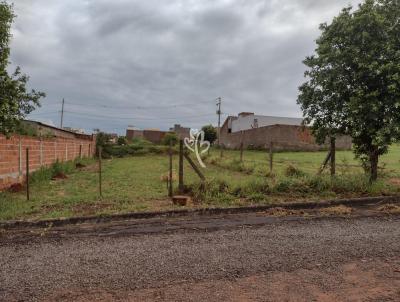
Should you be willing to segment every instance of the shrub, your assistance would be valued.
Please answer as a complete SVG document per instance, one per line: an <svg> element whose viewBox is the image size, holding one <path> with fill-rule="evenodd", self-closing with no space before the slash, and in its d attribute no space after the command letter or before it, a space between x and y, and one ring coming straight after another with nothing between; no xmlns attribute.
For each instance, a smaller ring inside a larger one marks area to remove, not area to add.
<svg viewBox="0 0 400 302"><path fill-rule="evenodd" d="M289 177L300 177L305 175L305 173L296 167L292 165L289 165L285 170L285 175Z"/></svg>
<svg viewBox="0 0 400 302"><path fill-rule="evenodd" d="M162 144L165 145L169 146L170 144L175 145L176 145L179 139L178 138L177 134L173 132L170 132L166 134L162 140Z"/></svg>
<svg viewBox="0 0 400 302"><path fill-rule="evenodd" d="M242 172L248 174L252 174L254 171L254 166L250 166L246 165L242 162L239 160L236 159L231 161L226 164L222 163L219 165L222 166L224 168L239 172Z"/></svg>
<svg viewBox="0 0 400 302"><path fill-rule="evenodd" d="M53 178L54 177L61 175L71 174L76 168L75 161L61 162L57 160L57 161L53 163L50 167L42 167L38 170L32 173L30 177L30 181L33 183L38 183L43 181L47 181Z"/></svg>
<svg viewBox="0 0 400 302"><path fill-rule="evenodd" d="M118 145L126 145L128 144L127 140L125 136L119 136L117 142Z"/></svg>
<svg viewBox="0 0 400 302"><path fill-rule="evenodd" d="M273 189L274 191L282 193L290 191L292 186L292 181L291 181L288 179L284 179L276 183Z"/></svg>
<svg viewBox="0 0 400 302"><path fill-rule="evenodd" d="M263 180L254 180L256 181L251 181L244 185L243 189L242 189L244 193L248 195L257 193L266 194L270 193L271 191L270 185L269 185L267 181Z"/></svg>
<svg viewBox="0 0 400 302"><path fill-rule="evenodd" d="M249 198L247 199L253 202L259 202L265 200L265 194L259 193L254 193L250 194L247 198Z"/></svg>

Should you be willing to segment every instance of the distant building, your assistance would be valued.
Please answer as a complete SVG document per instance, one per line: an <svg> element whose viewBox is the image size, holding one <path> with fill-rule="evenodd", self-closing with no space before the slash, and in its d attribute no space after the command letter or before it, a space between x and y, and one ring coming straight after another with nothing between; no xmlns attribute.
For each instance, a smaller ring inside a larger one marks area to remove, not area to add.
<svg viewBox="0 0 400 302"><path fill-rule="evenodd" d="M272 142L275 150L312 151L323 150L328 148L328 144L318 145L309 128L302 125L302 118L277 117L258 115L248 112L244 112L236 116L229 116L225 121L220 130L220 144L226 148L233 149L238 149L243 144L243 148L269 148ZM337 149L342 149L346 150L351 149L352 141L350 137L346 136L339 136L336 140L336 145Z"/></svg>
<svg viewBox="0 0 400 302"><path fill-rule="evenodd" d="M146 129L148 130L143 130L143 138L146 140L151 142L155 144L160 144L163 140L163 139L168 132L167 131L163 131L156 129Z"/></svg>
<svg viewBox="0 0 400 302"><path fill-rule="evenodd" d="M179 139L184 139L186 137L190 137L190 129L192 128L184 127L183 127L179 124L175 124L173 128L170 128L170 131L176 133Z"/></svg>
<svg viewBox="0 0 400 302"><path fill-rule="evenodd" d="M301 126L303 119L301 118L279 117L273 116L256 115L253 113L247 112L239 113L237 117L232 117L231 121L230 130L233 133L241 131L246 130L268 126L280 124L281 125L286 125Z"/></svg>
<svg viewBox="0 0 400 302"><path fill-rule="evenodd" d="M181 127L179 124L175 124L173 128L170 128L170 131L164 131L157 129L147 129L143 130L137 127L133 126L128 126L126 133L126 138L130 142L136 138L141 138L151 142L155 144L161 144L164 138L167 133L176 133L179 139L183 139L190 136L190 128Z"/></svg>
<svg viewBox="0 0 400 302"><path fill-rule="evenodd" d="M135 139L138 138L144 139L151 142L155 144L160 144L165 136L168 132L166 131L162 131L158 129L148 129L142 130L136 127L131 126L130 125L126 131L126 137L129 142L131 142Z"/></svg>
<svg viewBox="0 0 400 302"><path fill-rule="evenodd" d="M63 129L68 131L80 134L85 134L85 130L81 128L64 127L63 127Z"/></svg>
<svg viewBox="0 0 400 302"><path fill-rule="evenodd" d="M128 126L128 127L126 131L126 137L128 141L131 141L136 138L143 138L143 130L140 129L134 126Z"/></svg>
<svg viewBox="0 0 400 302"><path fill-rule="evenodd" d="M72 131L68 129L64 128L63 129L43 123L42 122L27 120L23 120L25 121L22 121L22 125L26 126L34 130L35 131L37 136L48 137L71 138L73 138L92 139L92 135L87 134L78 132Z"/></svg>

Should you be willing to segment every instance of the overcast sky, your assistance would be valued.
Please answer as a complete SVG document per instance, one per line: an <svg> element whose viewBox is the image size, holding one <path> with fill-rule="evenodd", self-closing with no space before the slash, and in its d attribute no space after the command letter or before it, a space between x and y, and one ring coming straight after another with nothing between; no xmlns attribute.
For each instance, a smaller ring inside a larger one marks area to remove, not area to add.
<svg viewBox="0 0 400 302"><path fill-rule="evenodd" d="M175 123L196 128L208 123L217 123L215 97L222 97L222 112L233 116L242 111L250 111L259 114L295 117L300 117L301 113L296 103L298 87L304 80L302 60L313 52L319 32L318 25L323 22L329 22L345 6L360 2L348 0L269 0L171 0L165 1L145 0L15 0L15 11L17 15L13 28L12 53L11 58L13 66L19 65L31 78L30 86L47 93L41 108L29 117L58 125L60 120L61 99L66 98L64 125L90 130L96 128L111 132L123 133L129 124L142 128L154 128L167 129Z"/></svg>

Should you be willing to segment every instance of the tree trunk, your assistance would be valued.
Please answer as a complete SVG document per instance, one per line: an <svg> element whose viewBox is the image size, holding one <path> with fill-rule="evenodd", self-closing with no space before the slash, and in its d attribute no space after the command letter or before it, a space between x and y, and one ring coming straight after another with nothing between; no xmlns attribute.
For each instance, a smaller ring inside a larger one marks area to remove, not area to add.
<svg viewBox="0 0 400 302"><path fill-rule="evenodd" d="M378 165L379 157L377 147L374 147L370 154L370 181L372 182L377 180L378 176Z"/></svg>
<svg viewBox="0 0 400 302"><path fill-rule="evenodd" d="M336 139L335 137L331 137L330 140L330 147L331 155L330 160L331 172L331 176L334 176L336 173Z"/></svg>

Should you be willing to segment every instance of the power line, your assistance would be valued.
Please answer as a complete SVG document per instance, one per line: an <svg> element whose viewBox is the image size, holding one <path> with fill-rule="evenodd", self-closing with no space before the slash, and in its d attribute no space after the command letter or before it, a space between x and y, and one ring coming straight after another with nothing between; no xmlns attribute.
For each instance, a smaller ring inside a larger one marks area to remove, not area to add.
<svg viewBox="0 0 400 302"><path fill-rule="evenodd" d="M132 117L123 117L104 115L93 114L87 113L83 113L72 111L70 111L64 110L65 113L69 113L86 117L107 118L123 120L169 120L182 119L189 118L206 117L210 117L215 115L207 114L202 115L184 116L186 115L175 117L166 117L152 118Z"/></svg>
<svg viewBox="0 0 400 302"><path fill-rule="evenodd" d="M190 106L210 103L210 101L201 101L190 103L181 103L165 105L153 106L121 106L113 105L91 104L85 104L72 102L68 101L69 102L65 102L65 105L70 105L84 107L90 107L116 109L135 109L139 110L154 109L162 109L173 108ZM52 103L52 105L56 105L63 104L59 102L57 103Z"/></svg>
<svg viewBox="0 0 400 302"><path fill-rule="evenodd" d="M30 116L41 115L56 114L61 112L59 111L52 111L50 112L35 112L27 114Z"/></svg>

